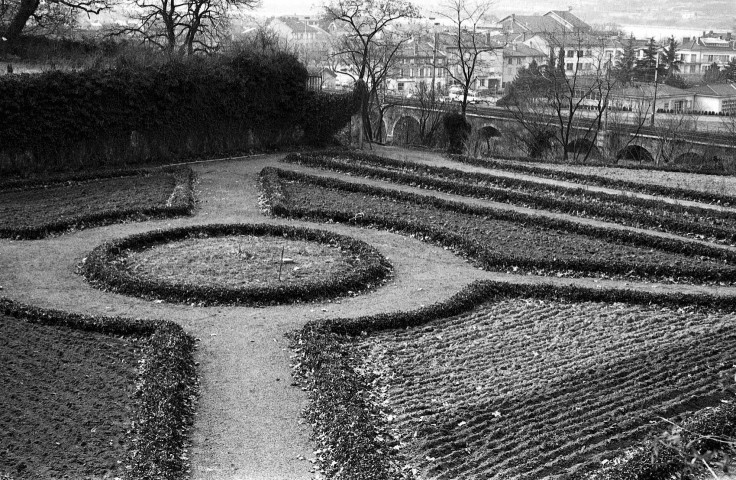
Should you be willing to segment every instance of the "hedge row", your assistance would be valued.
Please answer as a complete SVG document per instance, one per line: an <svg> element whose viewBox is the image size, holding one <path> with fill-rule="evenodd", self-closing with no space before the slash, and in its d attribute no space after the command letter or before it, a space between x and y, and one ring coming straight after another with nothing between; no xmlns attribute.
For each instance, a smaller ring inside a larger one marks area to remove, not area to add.
<svg viewBox="0 0 736 480"><path fill-rule="evenodd" d="M194 303L201 305L273 305L326 298L371 288L384 280L391 270L391 264L376 249L362 241L331 232L271 224L210 224L147 232L112 241L97 247L87 257L81 270L86 279L96 286L129 295L167 300L171 302ZM283 236L287 238L335 244L360 258L360 262L351 273L322 280L313 280L298 284L232 287L227 285L211 286L143 279L121 267L118 260L126 251L136 250L193 237L218 237L231 235Z"/></svg>
<svg viewBox="0 0 736 480"><path fill-rule="evenodd" d="M175 158L219 155L269 148L301 141L312 144L323 142L343 126L353 107L351 94L333 97L306 90L307 70L292 54L242 52L236 55L178 60L155 66L123 66L114 69L67 72L54 71L35 75L0 76L0 173L24 173L30 170L70 170L92 165L117 165L140 162L167 162ZM328 123L322 117L326 113L333 117Z"/></svg>
<svg viewBox="0 0 736 480"><path fill-rule="evenodd" d="M641 225L681 234L697 234L713 238L736 241L736 231L695 222L680 221L672 218L655 216L658 211L699 218L734 218L735 214L694 207L675 206L661 201L626 196L625 204L640 207L645 213L628 211L594 202L580 203L592 198L611 203L621 203L621 196L602 192L593 192L580 188L568 188L517 179L500 178L489 174L460 171L445 167L435 167L381 157L360 152L345 151L322 154L291 154L285 157L284 161L385 179L397 183L462 195L578 215L584 210L584 216L626 223L637 226ZM344 163L333 157L346 157L357 161L376 164L377 167ZM383 169L381 165L401 169L418 170L426 174L407 173ZM475 184L482 182L493 182L501 185L485 186ZM561 196L549 195L550 190ZM562 197L583 197L571 199ZM527 191L520 191L511 189L522 189Z"/></svg>
<svg viewBox="0 0 736 480"><path fill-rule="evenodd" d="M677 199L724 205L725 206L736 205L736 196L728 195L721 195L694 190L651 184L647 184L609 178L604 176L583 174L566 171L559 171L546 168L495 161L491 159L482 159L458 155L450 157L455 161L488 168L492 168L528 174L553 179L617 189L633 191L653 195L658 195Z"/></svg>
<svg viewBox="0 0 736 480"><path fill-rule="evenodd" d="M527 156L518 156L493 154L494 158L529 163L562 165L579 166L583 165L598 166L609 168L614 168L624 170L649 170L664 171L676 173L692 173L704 175L721 176L728 176L733 174L726 171L721 162L709 163L705 162L701 164L693 165L668 163L656 165L648 164L614 164L605 162L601 163L590 162L586 164L571 162L566 163L558 161L551 162L543 158L535 158Z"/></svg>
<svg viewBox="0 0 736 480"><path fill-rule="evenodd" d="M591 226L565 220L542 217L448 201L434 197L385 189L364 184L353 183L268 167L260 172L263 177L275 177L263 182L264 186L273 185L280 178L289 181L298 181L323 187L380 196L398 201L430 206L440 209L551 229L559 229L592 237L610 240L637 247L650 248L691 256L704 256L736 264L736 253L708 245L658 237L642 233ZM579 272L602 272L614 274L626 274L632 269L630 264L608 262L604 264L585 258L580 258L573 262L554 259L547 259L542 263L517 257L510 257L503 251L490 251L483 245L460 234L427 224L419 225L387 215L377 215L365 214L359 217L344 211L327 211L289 204L288 199L279 201L272 198L270 207L273 214L287 217L308 218L366 225L377 225L381 228L390 228L409 234L416 234L448 247L458 249L485 269L518 267L543 268L559 271L572 270ZM701 281L734 281L734 278L724 278L722 274L705 269L695 268L689 269L676 266L642 265L636 269L638 274L689 278ZM264 190L264 197L271 198L271 191Z"/></svg>
<svg viewBox="0 0 736 480"><path fill-rule="evenodd" d="M129 453L127 479L154 479L173 480L181 478L188 470L185 454L188 440L188 434L192 424L198 384L193 356L195 346L193 338L186 334L180 326L172 322L82 315L28 306L6 299L0 299L0 313L30 322L114 335L147 337L147 344L144 350L144 361L138 373L136 409L131 434L132 447Z"/></svg>
<svg viewBox="0 0 736 480"><path fill-rule="evenodd" d="M18 226L0 227L0 238L31 239L39 239L54 233L62 232L71 228L85 228L110 224L132 219L167 218L191 214L195 206L193 186L194 174L190 167L169 169L174 178L176 183L169 202L165 205L160 205L122 209L115 208L90 214L82 214L35 226ZM29 180L9 182L8 190L13 189L43 188L48 185L64 183L71 184L81 181L156 173L152 170L136 170L123 172L121 176L111 171L109 175L97 176L93 173L72 176L63 181L61 176L56 177L50 184L48 180Z"/></svg>
<svg viewBox="0 0 736 480"><path fill-rule="evenodd" d="M655 304L670 308L691 307L736 312L736 303L733 298L701 294L652 293L633 290L609 290L545 284L517 284L489 281L473 283L445 301L409 312L395 312L355 318L342 318L310 321L292 337L292 346L297 352L296 376L300 378L309 393L311 403L307 410L307 417L313 425L321 453L319 459L322 467L330 476L339 471L339 477L347 480L368 478L375 471L376 475L369 478L389 479L409 477L409 472L401 472L395 465L402 465L398 458L387 453L394 441L386 432L388 427L370 394L370 374L364 371L361 354L351 349L351 338L389 329L402 329L420 326L434 320L446 318L468 312L485 303L518 297L571 302L620 302L644 305ZM648 468L647 460L651 461L651 456L641 456L640 469L645 476L601 476L601 480L665 479L672 468L658 469ZM732 414L726 418L731 432L736 428L736 417ZM713 425L705 425L700 431L713 433ZM345 425L354 426L346 430Z"/></svg>

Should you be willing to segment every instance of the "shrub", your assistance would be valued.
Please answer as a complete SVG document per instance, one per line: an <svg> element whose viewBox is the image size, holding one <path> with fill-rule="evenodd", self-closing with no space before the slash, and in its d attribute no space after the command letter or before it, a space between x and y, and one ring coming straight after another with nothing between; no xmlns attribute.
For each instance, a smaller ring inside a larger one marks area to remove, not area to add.
<svg viewBox="0 0 736 480"><path fill-rule="evenodd" d="M462 153L465 142L471 131L471 126L464 116L456 112L452 112L445 115L443 119L443 124L448 136L449 143L448 148L448 153Z"/></svg>

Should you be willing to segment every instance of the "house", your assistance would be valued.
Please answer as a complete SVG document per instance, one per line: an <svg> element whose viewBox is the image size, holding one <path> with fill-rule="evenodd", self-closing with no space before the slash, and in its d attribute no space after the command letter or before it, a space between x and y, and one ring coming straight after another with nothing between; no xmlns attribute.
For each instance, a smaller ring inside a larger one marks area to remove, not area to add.
<svg viewBox="0 0 736 480"><path fill-rule="evenodd" d="M447 62L447 54L442 50L439 41L436 49L434 42L419 35L404 43L395 55L395 65L388 80L388 89L400 95L408 95L413 93L420 83L424 82L427 86L431 86L434 79L436 88L442 88L448 85L448 77L446 68Z"/></svg>
<svg viewBox="0 0 736 480"><path fill-rule="evenodd" d="M297 21L290 17L281 17L272 19L267 26L274 31L279 37L283 47L294 51L300 58L305 65L316 63L322 58L329 49L331 37L329 33L314 25L307 21Z"/></svg>
<svg viewBox="0 0 736 480"><path fill-rule="evenodd" d="M685 90L673 87L663 84L658 84L655 88L655 84L641 84L632 86L614 88L610 93L610 105L615 109L625 109L635 111L651 111L656 89L656 111L669 111L676 112L691 111L695 103L695 93L690 90Z"/></svg>
<svg viewBox="0 0 736 480"><path fill-rule="evenodd" d="M513 14L500 20L498 24L502 31L511 34L525 34L529 35L544 34L581 33L587 33L592 31L592 27L580 19L569 11L550 11L543 15L517 15Z"/></svg>
<svg viewBox="0 0 736 480"><path fill-rule="evenodd" d="M546 53L521 43L514 43L503 48L502 53L502 76L500 88L504 88L506 84L513 81L516 77L518 72L521 68L529 66L533 61L540 65L547 63L548 57Z"/></svg>
<svg viewBox="0 0 736 480"><path fill-rule="evenodd" d="M680 73L684 76L702 76L711 64L715 63L722 68L731 60L736 58L736 42L732 37L730 33L718 36L715 36L711 34L695 38L684 38L678 53L678 59L682 62L680 66Z"/></svg>
<svg viewBox="0 0 736 480"><path fill-rule="evenodd" d="M727 113L731 115L736 114L736 84L730 83L722 84L704 85L690 89L695 95L694 110L704 112L713 112L717 114L723 113Z"/></svg>

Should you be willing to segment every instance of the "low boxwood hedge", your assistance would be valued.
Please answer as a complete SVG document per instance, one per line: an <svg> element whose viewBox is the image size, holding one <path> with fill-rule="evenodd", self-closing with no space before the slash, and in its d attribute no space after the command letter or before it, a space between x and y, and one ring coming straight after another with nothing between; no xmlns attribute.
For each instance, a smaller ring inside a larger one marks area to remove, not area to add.
<svg viewBox="0 0 736 480"><path fill-rule="evenodd" d="M569 188L517 179L499 177L489 174L465 172L445 167L436 167L386 158L361 152L345 151L287 155L283 161L384 179L397 183L466 196L589 217L682 234L694 234L736 242L736 230L710 225L704 221L716 222L736 217L733 213L671 204L662 201L630 197L623 200L620 195L591 191L581 188ZM369 164L363 165L339 161L340 157ZM383 167L389 167L402 171L390 170ZM693 222L683 220L693 218Z"/></svg>
<svg viewBox="0 0 736 480"><path fill-rule="evenodd" d="M269 224L208 224L147 232L112 241L97 247L88 255L81 268L82 273L93 285L120 293L148 298L160 299L172 302L193 303L200 305L272 305L313 300L341 295L371 288L381 283L391 271L391 264L377 250L364 242L343 235L320 230ZM279 236L323 243L334 243L360 257L361 261L356 269L347 275L334 277L323 281L309 281L299 284L233 287L225 285L215 287L182 283L169 283L161 281L143 279L121 268L116 261L126 250L135 250L197 236L210 237L229 236L231 235Z"/></svg>
<svg viewBox="0 0 736 480"><path fill-rule="evenodd" d="M371 373L364 370L362 354L351 348L353 338L382 330L418 327L431 321L465 313L484 303L518 297L575 302L617 302L678 308L717 309L730 312L736 311L736 302L730 297L701 294L653 293L634 290L598 289L567 285L506 283L493 281L482 281L473 283L445 301L409 312L395 312L369 316L311 321L292 335L292 347L296 352L295 375L309 393L310 403L305 415L313 426L320 451L318 458L327 477L347 480L368 478L385 479L411 478L411 472L403 470L400 454L393 452L395 441L388 432L384 411L371 392ZM627 471L640 472L633 476L614 474L602 476L601 480L665 479L675 470L674 459L664 456L655 464L651 464L651 452L630 462ZM736 418L731 407L731 414L718 416L725 422L703 422L698 432L722 434L724 428L736 431Z"/></svg>
<svg viewBox="0 0 736 480"><path fill-rule="evenodd" d="M195 206L193 187L194 174L190 167L145 170L118 170L96 173L81 173L70 175L59 175L49 178L10 181L0 185L0 190L21 190L62 185L74 186L74 183L122 177L128 177L166 172L170 173L175 178L175 187L166 205L142 205L131 208L113 208L88 214L81 214L31 226L0 226L0 238L29 239L38 239L73 228L86 228L116 223L128 220L144 220L152 218L167 218L191 214Z"/></svg>
<svg viewBox="0 0 736 480"><path fill-rule="evenodd" d="M595 175L583 174L572 172L555 170L536 166L494 161L493 159L483 159L466 156L457 155L450 157L454 160L473 165L522 173L553 179L624 190L634 191L652 195L658 195L685 200L724 205L725 206L736 205L736 196L715 194L694 190L671 187L661 185L632 182Z"/></svg>
<svg viewBox="0 0 736 480"><path fill-rule="evenodd" d="M0 298L0 313L30 322L102 333L109 335L136 336L146 338L147 344L144 350L144 359L138 373L136 396L136 409L130 434L131 446L126 464L128 479L152 479L173 480L181 478L189 470L186 455L189 432L192 424L198 386L194 357L195 341L180 326L172 322L97 316L89 316L39 308Z"/></svg>
<svg viewBox="0 0 736 480"><path fill-rule="evenodd" d="M291 205L281 197L272 194L275 190L269 190L281 180L298 181L323 187L380 196L397 201L431 206L448 211L513 222L523 225L541 226L548 229L557 229L643 248L650 248L690 256L702 256L720 260L731 264L736 263L736 254L728 250L703 244L658 237L642 233L591 226L565 220L542 217L443 200L436 197L396 191L364 184L344 182L339 180L268 167L262 170L264 196L272 214L287 217L334 221L364 225L372 225L418 235L422 238L458 250L484 268L543 268L557 271L596 272L619 275L625 275L632 269L632 265L620 262L608 262L604 264L583 257L565 260L549 259L533 261L501 251L490 251L482 244L457 233L427 224L420 225L388 215L367 214L356 216L351 212L339 210L329 211L302 206ZM706 268L690 268L673 265L637 265L634 273L645 276L673 277L703 281L734 281L734 279Z"/></svg>

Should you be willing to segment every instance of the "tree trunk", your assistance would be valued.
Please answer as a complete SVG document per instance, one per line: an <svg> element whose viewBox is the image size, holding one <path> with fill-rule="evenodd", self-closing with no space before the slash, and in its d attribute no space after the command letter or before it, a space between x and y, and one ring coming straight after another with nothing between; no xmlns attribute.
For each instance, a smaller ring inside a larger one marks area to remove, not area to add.
<svg viewBox="0 0 736 480"><path fill-rule="evenodd" d="M13 42L20 36L27 22L39 7L40 0L21 0L21 2L16 13L5 31L1 34L5 39L1 44L8 44L5 46L9 47L12 46Z"/></svg>

